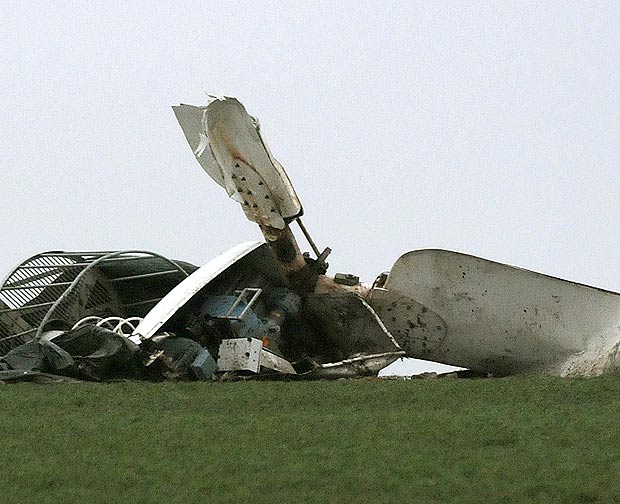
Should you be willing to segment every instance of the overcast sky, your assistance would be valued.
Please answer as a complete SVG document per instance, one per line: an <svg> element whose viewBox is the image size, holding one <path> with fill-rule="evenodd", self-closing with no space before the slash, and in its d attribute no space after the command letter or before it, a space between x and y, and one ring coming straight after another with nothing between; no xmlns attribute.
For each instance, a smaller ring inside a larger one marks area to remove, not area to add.
<svg viewBox="0 0 620 504"><path fill-rule="evenodd" d="M0 2L0 150L2 157L0 278L26 257L45 250L146 249L200 264L242 241L262 238L258 230L196 163L169 105L179 103L204 104L207 93L237 96L259 121L271 150L287 170L305 207L305 222L319 247L331 246L330 273L351 272L370 282L407 250L430 247L456 250L620 292L620 5L616 2L310 2L89 2Z"/></svg>

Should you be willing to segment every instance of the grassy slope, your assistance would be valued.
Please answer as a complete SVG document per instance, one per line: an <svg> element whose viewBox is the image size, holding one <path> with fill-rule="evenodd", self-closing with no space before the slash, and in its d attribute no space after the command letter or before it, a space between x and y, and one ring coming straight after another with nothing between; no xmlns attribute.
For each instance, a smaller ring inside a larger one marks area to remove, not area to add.
<svg viewBox="0 0 620 504"><path fill-rule="evenodd" d="M80 503L303 502L566 502L617 501L620 497L620 379L567 380L547 378L479 380L349 381L297 383L276 382L151 384L147 383L38 385L26 384L0 386L0 502L43 503Z"/></svg>

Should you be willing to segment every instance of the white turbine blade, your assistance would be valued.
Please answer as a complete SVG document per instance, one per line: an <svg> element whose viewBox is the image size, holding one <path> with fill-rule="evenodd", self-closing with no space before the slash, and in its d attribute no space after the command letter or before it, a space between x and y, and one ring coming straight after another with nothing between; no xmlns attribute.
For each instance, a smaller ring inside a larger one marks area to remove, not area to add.
<svg viewBox="0 0 620 504"><path fill-rule="evenodd" d="M395 338L411 356L498 374L538 372L565 375L588 375L614 371L616 353L620 339L620 294L583 285L472 256L443 250L420 250L407 253L398 259L389 274L384 289L372 289L369 300Z"/></svg>
<svg viewBox="0 0 620 504"><path fill-rule="evenodd" d="M206 107L200 107L182 104L177 106L172 107L179 123L185 135L191 149L200 165L215 182L224 188L224 176L220 167L217 163L214 157L205 132L204 123L204 116Z"/></svg>
<svg viewBox="0 0 620 504"><path fill-rule="evenodd" d="M285 220L301 216L303 212L301 204L282 166L272 157L261 136L257 121L249 115L241 103L233 98L216 98L205 107L182 105L173 108L190 146L201 166L217 183L225 188L230 197L240 203L249 220L264 226L280 229L285 228Z"/></svg>

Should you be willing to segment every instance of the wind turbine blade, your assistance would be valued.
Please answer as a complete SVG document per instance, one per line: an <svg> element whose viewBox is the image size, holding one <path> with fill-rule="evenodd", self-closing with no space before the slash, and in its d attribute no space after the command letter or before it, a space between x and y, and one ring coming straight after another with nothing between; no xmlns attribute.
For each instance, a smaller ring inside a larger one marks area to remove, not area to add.
<svg viewBox="0 0 620 504"><path fill-rule="evenodd" d="M241 103L236 98L215 98L205 107L180 105L173 108L190 146L201 166L218 184L225 188L230 197L240 203L248 219L262 226L283 230L287 221L302 215L303 211L301 204L285 171L269 151L261 135L257 121L249 115Z"/></svg>
<svg viewBox="0 0 620 504"><path fill-rule="evenodd" d="M368 299L395 338L412 356L497 374L540 372L563 375L590 375L613 371L617 365L615 356L620 342L620 294L576 283L464 254L442 250L418 250L403 255L394 264L383 289L372 289ZM415 335L417 321L409 313L422 313L422 323L440 320L445 324L445 333L435 323L436 332L430 331L424 348L402 341L404 331ZM406 308L406 300L412 300L410 312Z"/></svg>
<svg viewBox="0 0 620 504"><path fill-rule="evenodd" d="M215 182L220 186L225 187L224 180L224 176L220 167L215 159L211 150L204 126L204 116L206 107L200 107L182 104L177 106L172 107L176 117L184 133L190 147L200 165Z"/></svg>

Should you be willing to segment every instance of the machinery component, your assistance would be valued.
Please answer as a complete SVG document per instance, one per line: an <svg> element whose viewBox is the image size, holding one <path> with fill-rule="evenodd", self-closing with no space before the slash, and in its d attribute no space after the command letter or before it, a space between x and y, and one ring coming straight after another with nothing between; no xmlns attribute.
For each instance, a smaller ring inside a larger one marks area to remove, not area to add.
<svg viewBox="0 0 620 504"><path fill-rule="evenodd" d="M240 338L247 338L249 337L261 339L268 331L267 327L259 318L251 308L252 305L262 291L261 289L245 289L237 296L208 296L203 306L204 311L208 317L226 322L230 334ZM246 295L245 292L251 290L256 292L251 301L252 304L240 301Z"/></svg>
<svg viewBox="0 0 620 504"><path fill-rule="evenodd" d="M352 286L359 284L359 277L352 274L336 273L334 276L334 282L341 285Z"/></svg>
<svg viewBox="0 0 620 504"><path fill-rule="evenodd" d="M213 375L217 369L217 363L209 351L205 349L198 355L194 361L191 366L193 372L198 380L206 381L211 380Z"/></svg>
<svg viewBox="0 0 620 504"><path fill-rule="evenodd" d="M262 340L251 338L233 338L224 340L220 345L217 365L218 371L250 371L254 373L258 373L260 369L260 359L262 347Z"/></svg>
<svg viewBox="0 0 620 504"><path fill-rule="evenodd" d="M302 206L284 169L270 153L261 135L258 121L249 115L241 103L232 97L213 98L207 106L199 107L183 104L173 107L177 119L196 158L205 171L220 185L225 188L229 196L240 204L247 218L259 225L268 243L289 274L294 275L308 268L288 223L304 214ZM304 226L299 225L318 256L318 250Z"/></svg>
<svg viewBox="0 0 620 504"><path fill-rule="evenodd" d="M259 288L245 288L241 291L234 292L239 295L238 296L227 311L224 318L235 320L242 320L250 311L256 301L263 291ZM252 296L248 301L248 297L251 292ZM235 313L240 309L240 313Z"/></svg>
<svg viewBox="0 0 620 504"><path fill-rule="evenodd" d="M224 340L219 347L219 357L217 363L217 372L246 371L254 373L258 373L263 369L274 371L287 374L297 374L291 364L284 359L263 348L261 340L253 338L233 338Z"/></svg>
<svg viewBox="0 0 620 504"><path fill-rule="evenodd" d="M183 104L173 108L188 142L202 168L240 204L247 218L259 225L267 243L243 243L199 268L144 251L93 252L47 252L30 258L13 270L0 286L0 373L41 371L45 368L98 380L122 376L179 379L208 379L216 372L254 374L265 371L316 377L351 377L372 374L402 356L423 358L496 375L535 373L570 375L620 374L620 294L578 284L464 254L440 250L417 250L401 256L389 272L380 274L370 288L351 273L326 276L329 247L320 252L301 220L302 206L285 171L267 149L257 122L235 98L217 98L203 108ZM290 226L296 220L317 259L301 253Z"/></svg>
<svg viewBox="0 0 620 504"><path fill-rule="evenodd" d="M200 268L196 272L185 279L168 292L145 316L143 320L132 334L140 339L148 339L155 335L177 312L183 308L197 295L213 281L228 270L231 266L246 257L261 246L261 242L248 242L239 245L219 256Z"/></svg>
<svg viewBox="0 0 620 504"><path fill-rule="evenodd" d="M288 177L265 150L257 149L259 136L257 123L235 99L225 98L197 108L184 105L175 108L179 121L198 160L217 182L224 186L232 197L241 203L249 219L259 224L278 261L284 265L291 286L304 300L304 317L308 331L292 345L303 349L308 358L313 353L325 357L324 343L335 354L339 344L360 333L351 329L365 312L354 310L333 310L327 305L317 309L320 302L312 295L335 293L354 293L365 299L375 308L386 333L396 338L410 357L418 357L495 374L531 373L572 374L595 374L620 369L619 353L620 341L620 295L465 255L441 250L423 250L411 252L400 258L388 274L380 274L370 290L352 275L338 274L332 279L324 275L326 268L325 258L315 264L306 256L306 267L301 264L297 245L287 225L291 218L300 217L293 210L288 216L276 206L273 211L252 199L267 188L275 188L268 200L282 187L284 199L300 209L297 198L286 198L294 193ZM320 253L301 222L301 228L315 254ZM311 326L333 338L313 338ZM237 172L245 179L238 183ZM249 167L254 167L255 174L249 174ZM342 355L344 361L355 357ZM322 366L330 363L316 361Z"/></svg>
<svg viewBox="0 0 620 504"><path fill-rule="evenodd" d="M176 262L151 252L130 250L111 252L47 252L31 257L15 268L0 285L0 355L29 340L40 337L44 330L59 328L68 329L77 321L87 316L96 316L104 318L110 316L143 316L174 286L196 268L191 264Z"/></svg>

